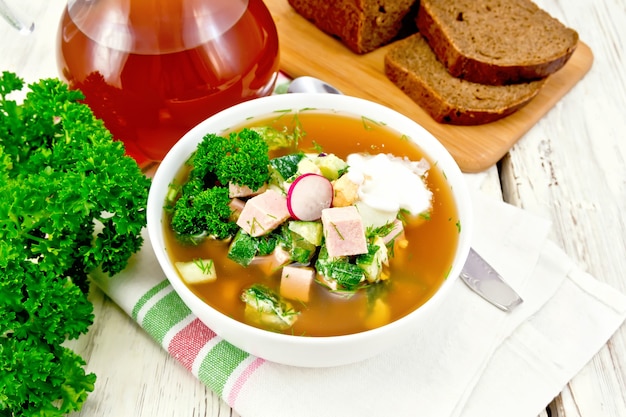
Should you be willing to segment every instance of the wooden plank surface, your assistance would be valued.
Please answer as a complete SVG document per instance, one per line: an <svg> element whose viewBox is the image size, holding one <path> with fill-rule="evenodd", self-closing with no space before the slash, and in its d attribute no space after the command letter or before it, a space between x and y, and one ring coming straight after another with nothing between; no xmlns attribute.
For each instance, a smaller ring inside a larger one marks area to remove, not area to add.
<svg viewBox="0 0 626 417"><path fill-rule="evenodd" d="M521 139L510 150L498 170L492 167L486 172L485 191L552 221L554 226L552 238L585 269L601 280L626 292L626 222L623 215L626 211L626 119L623 114L626 107L626 53L626 11L623 0L537 0L538 4L563 21L576 29L594 52L596 59L590 73ZM96 320L88 335L66 344L88 360L87 370L96 373L99 379L82 412L72 413L72 417L114 417L123 416L146 417L184 416L195 417L239 417L238 413L229 407L170 356L95 286L91 295L96 309ZM595 357L564 389L551 405L549 415L556 417L626 417L626 324L615 334ZM37 30L32 36L23 37L0 21L0 69L16 71L29 81L58 74L55 63L54 42L59 15L67 0L5 0L35 20ZM301 71L317 62L319 55L304 52ZM371 401L393 401L374 394ZM334 68L349 72L351 67L341 68L341 61ZM372 94L372 89L365 84L362 88ZM276 0L266 0L269 6ZM417 409L413 416L421 415Z"/></svg>
<svg viewBox="0 0 626 417"><path fill-rule="evenodd" d="M560 20L579 30L580 37L586 40L596 56L593 67L581 82L521 139L514 145L501 164L500 176L505 200L552 221L553 225L552 237L580 266L598 279L626 293L626 140L626 71L626 9L624 0L537 0L538 4ZM622 325L595 357L564 388L562 393L550 406L552 417L626 417L626 325Z"/></svg>
<svg viewBox="0 0 626 417"><path fill-rule="evenodd" d="M334 85L344 93L382 103L406 115L422 125L443 143L464 172L480 172L493 165L585 75L592 66L593 54L587 44L581 42L567 65L551 77L535 99L515 114L495 122L478 126L456 126L437 123L415 103L387 79L384 73L384 56L389 45L366 55L354 54L339 41L324 33L294 11L285 0L264 0L273 15L279 33L282 70L292 77L307 75L318 77Z"/></svg>

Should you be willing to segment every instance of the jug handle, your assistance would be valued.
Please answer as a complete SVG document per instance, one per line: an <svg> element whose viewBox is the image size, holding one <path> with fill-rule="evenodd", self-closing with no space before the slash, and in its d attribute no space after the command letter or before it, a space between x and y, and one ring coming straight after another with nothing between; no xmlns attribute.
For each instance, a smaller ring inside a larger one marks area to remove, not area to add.
<svg viewBox="0 0 626 417"><path fill-rule="evenodd" d="M0 0L0 14L10 25L21 33L25 35L32 33L34 29L34 22L29 22L23 19L6 4L4 0Z"/></svg>

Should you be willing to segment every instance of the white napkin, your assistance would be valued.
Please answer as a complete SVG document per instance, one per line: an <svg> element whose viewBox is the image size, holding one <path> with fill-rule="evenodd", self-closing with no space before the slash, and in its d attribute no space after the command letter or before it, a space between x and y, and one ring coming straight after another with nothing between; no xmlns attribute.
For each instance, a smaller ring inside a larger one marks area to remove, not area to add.
<svg viewBox="0 0 626 417"><path fill-rule="evenodd" d="M503 313L473 293L459 280L447 303L441 307L430 324L408 343L365 362L333 369L316 370L298 369L277 365L260 369L252 375L239 393L234 406L243 417L312 416L477 416L531 417L538 415L563 387L602 346L623 321L626 314L626 297L577 269L563 252L546 239L550 224L521 210L474 192L473 199L476 218L476 234L473 245L506 279L524 298L524 303L512 313Z"/></svg>
<svg viewBox="0 0 626 417"><path fill-rule="evenodd" d="M524 299L524 303L511 313L505 313L488 303L470 290L459 280L430 322L405 344L361 363L326 369L305 369L270 363L249 356L236 368L223 369L220 364L228 362L232 355L206 358L209 348L199 342L216 347L215 337L203 329L199 338L182 330L156 339L196 375L210 386L219 386L218 394L243 417L373 416L468 417L502 416L513 417L536 417L606 342L626 318L626 297L577 268L564 252L546 238L551 226L547 222L516 208L474 191L472 196L476 223L473 247L496 268ZM153 335L154 323L147 325L142 312L150 308L154 294L164 293L163 300L170 297L148 243L139 254L137 262L121 275L109 279L100 277L95 280L108 295ZM181 320L183 324L167 323L175 329L199 328L191 315ZM197 346L190 360L179 347ZM188 345L180 341L182 335L191 339Z"/></svg>

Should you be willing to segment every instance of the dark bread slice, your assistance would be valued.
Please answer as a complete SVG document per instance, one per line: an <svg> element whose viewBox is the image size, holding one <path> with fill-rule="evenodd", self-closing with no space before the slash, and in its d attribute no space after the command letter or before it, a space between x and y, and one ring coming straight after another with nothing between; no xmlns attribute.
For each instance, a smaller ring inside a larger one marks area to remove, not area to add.
<svg viewBox="0 0 626 417"><path fill-rule="evenodd" d="M429 114L436 122L460 125L475 125L487 123L500 119L516 111L535 97L544 83L545 79L524 83L502 86L485 85L471 82L452 76L438 59L423 37L419 33L391 44L385 56L384 66L387 77Z"/></svg>
<svg viewBox="0 0 626 417"><path fill-rule="evenodd" d="M417 30L415 24L418 2L414 0L330 0L289 0L289 4L295 11L314 24L323 31L339 39L354 52L360 54L366 53L390 42L406 31L413 33Z"/></svg>
<svg viewBox="0 0 626 417"><path fill-rule="evenodd" d="M421 0L417 20L418 29L427 40L434 52L452 75L474 82L486 84L501 85L543 78L559 70L570 58L578 43L578 36L577 32L565 26L529 0Z"/></svg>

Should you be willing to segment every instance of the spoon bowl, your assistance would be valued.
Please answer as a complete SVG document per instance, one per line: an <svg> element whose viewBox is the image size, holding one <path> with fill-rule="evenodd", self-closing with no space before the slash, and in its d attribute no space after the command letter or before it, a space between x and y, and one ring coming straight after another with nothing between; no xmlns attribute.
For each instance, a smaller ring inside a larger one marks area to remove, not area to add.
<svg viewBox="0 0 626 417"><path fill-rule="evenodd" d="M302 77L295 78L290 84L287 91L289 93L320 93L339 94L343 94L340 90L329 84L319 79L313 77L307 76L300 76Z"/></svg>

